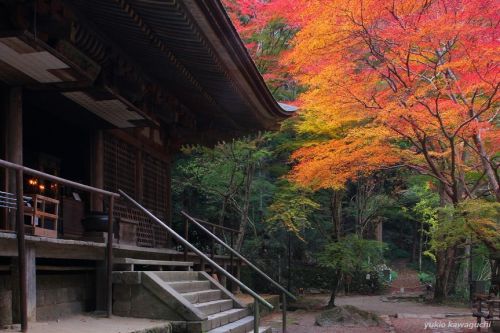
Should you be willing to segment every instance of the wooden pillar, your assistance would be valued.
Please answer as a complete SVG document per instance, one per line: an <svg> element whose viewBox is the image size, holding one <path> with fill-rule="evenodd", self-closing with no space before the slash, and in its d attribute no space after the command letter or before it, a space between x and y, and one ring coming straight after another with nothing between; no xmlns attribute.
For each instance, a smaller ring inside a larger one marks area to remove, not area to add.
<svg viewBox="0 0 500 333"><path fill-rule="evenodd" d="M107 311L107 294L106 290L107 286L107 265L105 260L96 261L96 310L101 312Z"/></svg>
<svg viewBox="0 0 500 333"><path fill-rule="evenodd" d="M28 245L25 252L26 264L26 280L27 302L27 317L28 321L36 321L36 253L34 247ZM17 257L12 259L12 265L11 269L12 275L11 283L12 287L12 306L13 322L17 323L21 322L21 300L19 284L19 261Z"/></svg>
<svg viewBox="0 0 500 333"><path fill-rule="evenodd" d="M8 98L7 97L8 95L6 90L1 90L0 93L0 158L6 160L7 139L6 132L6 111ZM7 185L8 181L7 176L7 172L5 168L0 168L0 191L7 192L8 188ZM8 225L8 213L7 209L0 208L0 229L7 229Z"/></svg>
<svg viewBox="0 0 500 333"><path fill-rule="evenodd" d="M23 128L22 105L22 88L18 87L8 87L2 93L3 100L2 107L2 112L4 116L5 136L5 156L8 161L23 165ZM14 170L9 170L5 178L6 180L6 191L12 193L16 193L16 174ZM7 224L11 230L15 230L15 211L11 211L7 218Z"/></svg>
<svg viewBox="0 0 500 333"><path fill-rule="evenodd" d="M114 212L113 213L114 205L114 197L111 196L109 199L108 224L107 245L107 249L106 253L107 257L106 261L107 267L107 276L106 280L107 284L107 314L108 318L112 316L112 282L113 260L113 230L114 230L113 226Z"/></svg>
<svg viewBox="0 0 500 333"><path fill-rule="evenodd" d="M91 186L99 188L104 188L104 147L103 130L96 130L92 135L90 142L91 147L90 152L91 152L90 161L90 182ZM91 211L103 212L104 208L103 202L104 198L101 194L91 193L90 207Z"/></svg>
<svg viewBox="0 0 500 333"><path fill-rule="evenodd" d="M171 175L172 163L171 156L169 153L169 159L167 162L167 167L166 174L167 172L166 182L167 182L165 187L166 191L165 197L166 199L166 222L169 227L172 227L172 211L171 192L171 188L172 184L171 179ZM170 234L167 234L167 247L171 249L172 243L172 238Z"/></svg>

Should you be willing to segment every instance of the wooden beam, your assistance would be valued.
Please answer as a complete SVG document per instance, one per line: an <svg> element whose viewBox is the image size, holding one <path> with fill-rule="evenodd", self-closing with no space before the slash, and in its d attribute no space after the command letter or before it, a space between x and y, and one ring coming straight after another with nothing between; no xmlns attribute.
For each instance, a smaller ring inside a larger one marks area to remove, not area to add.
<svg viewBox="0 0 500 333"><path fill-rule="evenodd" d="M100 130L93 132L90 142L91 147L90 166L90 185L94 187L100 188L104 188L104 151L103 132ZM91 211L103 212L103 194L91 193L91 197L90 206Z"/></svg>
<svg viewBox="0 0 500 333"><path fill-rule="evenodd" d="M22 104L22 88L18 87L9 87L6 92L6 102L4 106L6 133L6 155L7 161L22 165L23 163L23 127ZM8 170L7 192L16 193L16 174L14 170ZM12 212L9 217L9 223L11 231L15 229L15 216Z"/></svg>
<svg viewBox="0 0 500 333"><path fill-rule="evenodd" d="M172 165L171 155L169 155L169 159L166 163L167 166L166 173L165 195L166 201L165 205L166 209L166 221L167 225L171 227L172 225L172 202L171 198L172 194L171 188L172 184L172 177L171 173ZM172 237L168 232L167 234L167 246L169 249L172 245Z"/></svg>
<svg viewBox="0 0 500 333"><path fill-rule="evenodd" d="M7 119L8 95L8 90L3 88L0 92L0 158L7 159L6 155L7 147L7 128L6 123ZM8 176L6 168L0 168L0 191L7 192L8 190ZM8 209L0 209L0 229L4 230L8 229Z"/></svg>
<svg viewBox="0 0 500 333"><path fill-rule="evenodd" d="M20 306L20 312L21 330L25 333L28 329L28 320L29 314L34 311L29 311L28 304L28 297L33 296L35 300L35 317L36 315L36 281L35 284L35 295L28 295L33 293L28 291L28 276L32 274L37 274L32 272L35 259L34 251L33 248L28 256L26 250L24 220L23 180L23 172L20 170L16 170L17 190L16 188L17 200L16 220L17 228L16 226L18 249L18 259L17 257L18 270ZM28 265L28 261L32 265Z"/></svg>
<svg viewBox="0 0 500 333"><path fill-rule="evenodd" d="M108 220L108 225L107 254L107 261L106 259L107 267L107 291L106 289L107 295L107 314L108 318L112 316L112 281L113 259L113 223L114 215L113 217L114 211L113 213L114 207L114 197L109 197Z"/></svg>
<svg viewBox="0 0 500 333"><path fill-rule="evenodd" d="M95 267L75 266L62 266L42 265L36 265L36 270L45 271L55 271L59 272L66 271L95 271L96 269Z"/></svg>

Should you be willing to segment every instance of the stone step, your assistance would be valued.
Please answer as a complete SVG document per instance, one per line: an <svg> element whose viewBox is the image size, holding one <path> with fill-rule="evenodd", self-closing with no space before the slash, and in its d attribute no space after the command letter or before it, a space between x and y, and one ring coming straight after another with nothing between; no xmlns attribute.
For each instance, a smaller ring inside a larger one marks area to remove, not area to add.
<svg viewBox="0 0 500 333"><path fill-rule="evenodd" d="M259 333L272 333L272 328L270 327L261 327L263 326L259 327ZM253 327L251 330L246 333L252 333L254 332Z"/></svg>
<svg viewBox="0 0 500 333"><path fill-rule="evenodd" d="M211 330L206 333L242 333L253 332L253 326L254 316L248 316L233 322L227 324ZM259 327L259 333L267 333L271 332L270 327Z"/></svg>
<svg viewBox="0 0 500 333"><path fill-rule="evenodd" d="M190 280L192 281L181 281L167 282L173 289L180 293L184 293L205 290L210 289L210 281L209 281Z"/></svg>
<svg viewBox="0 0 500 333"><path fill-rule="evenodd" d="M194 264L193 262L175 261L151 260L144 259L126 258L115 258L113 261L113 265L119 269L117 270L124 270L133 271L136 267L136 265L145 266L153 266L157 268L156 270L162 267L183 267L188 270L191 269Z"/></svg>
<svg viewBox="0 0 500 333"><path fill-rule="evenodd" d="M234 322L247 316L250 314L250 310L247 308L234 308L225 311L214 314L208 316L206 329L211 330L209 329L214 329L227 324Z"/></svg>
<svg viewBox="0 0 500 333"><path fill-rule="evenodd" d="M217 313L231 309L233 306L233 300L229 299L223 299L221 300L216 300L202 303L198 303L194 304L194 308L195 307L203 313L207 315L211 315Z"/></svg>
<svg viewBox="0 0 500 333"><path fill-rule="evenodd" d="M191 281L199 280L199 273L195 271L159 271L154 273L164 281L169 282Z"/></svg>
<svg viewBox="0 0 500 333"><path fill-rule="evenodd" d="M189 302L193 303L200 303L222 299L222 294L221 290L217 289L208 289L210 290L205 290L183 293L182 292L182 296L186 298Z"/></svg>

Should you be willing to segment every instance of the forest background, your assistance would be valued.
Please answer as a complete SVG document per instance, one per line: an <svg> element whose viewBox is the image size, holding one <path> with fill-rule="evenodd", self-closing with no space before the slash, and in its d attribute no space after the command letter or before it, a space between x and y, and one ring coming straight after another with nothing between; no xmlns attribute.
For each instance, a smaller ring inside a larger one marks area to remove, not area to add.
<svg viewBox="0 0 500 333"><path fill-rule="evenodd" d="M330 306L334 306L335 296L339 290L360 293L380 293L388 284L387 270L395 262L402 262L419 271L421 282L432 284L435 302L450 299L468 300L474 281L498 280L500 242L499 133L499 53L500 2L486 0L394 1L304 0L224 0L227 11L276 100L299 106L299 112L274 132L260 133L209 147L196 146L184 147L176 163L173 176L174 212L185 210L192 215L241 231L233 245L275 279L291 289L331 290ZM258 278L243 272L244 282L262 292L270 292ZM189 235L203 247L210 243L193 228ZM180 230L183 224L179 214L172 214Z"/></svg>

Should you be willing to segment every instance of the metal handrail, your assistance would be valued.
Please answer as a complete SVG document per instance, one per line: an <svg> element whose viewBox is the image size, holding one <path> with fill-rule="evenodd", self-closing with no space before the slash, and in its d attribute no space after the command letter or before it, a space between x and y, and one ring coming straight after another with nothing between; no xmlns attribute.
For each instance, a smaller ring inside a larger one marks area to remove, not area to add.
<svg viewBox="0 0 500 333"><path fill-rule="evenodd" d="M119 197L119 194L94 187L82 184L49 174L14 163L1 159L0 160L0 166L20 171L24 173L43 178L47 180L67 186L85 191L106 195L112 197Z"/></svg>
<svg viewBox="0 0 500 333"><path fill-rule="evenodd" d="M235 233L241 233L241 231L223 226L206 221L198 218L194 218L193 216L193 220L194 219L200 223L216 228L230 232Z"/></svg>
<svg viewBox="0 0 500 333"><path fill-rule="evenodd" d="M271 283L286 295L294 300L297 300L297 298L285 288L275 281L252 263L238 252L228 245L222 240L211 232L197 221L196 219L185 212L181 210L181 214L182 214L192 222L196 224L197 226L211 237L244 262L255 271L265 278L269 282Z"/></svg>
<svg viewBox="0 0 500 333"><path fill-rule="evenodd" d="M228 278L240 286L244 290L253 297L271 310L275 307L272 305L255 292L248 287L231 274L224 269L198 249L178 234L171 228L164 223L149 211L136 201L123 191L120 188L118 191L121 196L145 213L149 217L156 222L161 226L167 230L174 238L185 246L191 249L195 253Z"/></svg>

